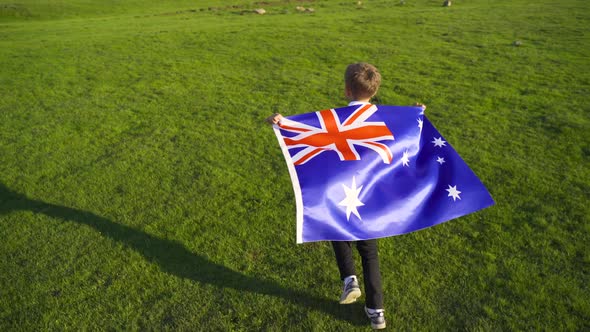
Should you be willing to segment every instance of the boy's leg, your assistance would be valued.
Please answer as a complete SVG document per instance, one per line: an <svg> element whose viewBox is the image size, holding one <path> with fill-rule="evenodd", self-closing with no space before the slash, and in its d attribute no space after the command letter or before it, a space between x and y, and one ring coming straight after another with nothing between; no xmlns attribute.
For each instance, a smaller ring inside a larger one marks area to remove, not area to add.
<svg viewBox="0 0 590 332"><path fill-rule="evenodd" d="M352 256L352 242L344 241L331 241L334 251L337 263L339 269L341 281L347 277L352 275L356 275L354 263Z"/></svg>
<svg viewBox="0 0 590 332"><path fill-rule="evenodd" d="M366 297L366 307L373 309L383 309L383 295L377 247L377 240L366 240L364 241L357 241L357 248L361 257L362 261L364 281Z"/></svg>
<svg viewBox="0 0 590 332"><path fill-rule="evenodd" d="M355 302L357 298L361 296L361 293L356 276L354 261L352 257L352 246L351 242L336 241L332 241L332 245L334 250L340 274L340 278L344 281L343 290L339 302L341 304L349 304Z"/></svg>

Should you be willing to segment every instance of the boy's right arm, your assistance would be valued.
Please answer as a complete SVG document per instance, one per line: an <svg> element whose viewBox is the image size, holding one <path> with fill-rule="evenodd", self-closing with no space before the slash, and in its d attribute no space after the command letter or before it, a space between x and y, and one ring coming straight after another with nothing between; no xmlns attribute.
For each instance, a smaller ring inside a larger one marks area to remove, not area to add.
<svg viewBox="0 0 590 332"><path fill-rule="evenodd" d="M274 114L265 119L266 122L272 125L275 124L277 124L278 125L283 118L283 117L281 114L277 113Z"/></svg>

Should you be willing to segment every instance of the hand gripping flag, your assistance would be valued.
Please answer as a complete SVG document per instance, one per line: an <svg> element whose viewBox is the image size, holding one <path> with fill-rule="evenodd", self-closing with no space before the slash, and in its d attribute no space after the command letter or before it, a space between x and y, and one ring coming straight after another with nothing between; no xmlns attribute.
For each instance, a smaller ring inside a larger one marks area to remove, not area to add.
<svg viewBox="0 0 590 332"><path fill-rule="evenodd" d="M363 104L286 117L274 129L288 166L295 194L297 215L297 243L332 240L363 240L393 236L423 229L476 211L494 204L493 200L484 186L461 158L424 115L420 107L380 106Z"/></svg>

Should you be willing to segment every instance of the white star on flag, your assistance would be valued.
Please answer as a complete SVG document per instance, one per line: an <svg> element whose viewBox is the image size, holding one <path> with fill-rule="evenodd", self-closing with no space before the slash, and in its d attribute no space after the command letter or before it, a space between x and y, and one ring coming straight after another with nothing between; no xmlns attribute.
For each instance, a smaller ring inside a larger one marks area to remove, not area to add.
<svg viewBox="0 0 590 332"><path fill-rule="evenodd" d="M449 188L445 190L449 192L448 197L453 197L453 199L455 202L457 198L460 199L461 199L459 195L462 192L457 190L456 186L450 186L449 184Z"/></svg>
<svg viewBox="0 0 590 332"><path fill-rule="evenodd" d="M346 206L347 221L349 220L351 212L355 214L360 220L362 220L357 209L357 207L365 205L364 203L360 201L358 197L363 186L356 188L356 182L355 177L352 178L352 185L349 189L346 185L342 184L342 186L345 192L346 198L339 203L340 206Z"/></svg>
<svg viewBox="0 0 590 332"><path fill-rule="evenodd" d="M419 118L417 120L419 129L422 130L423 128L423 120Z"/></svg>
<svg viewBox="0 0 590 332"><path fill-rule="evenodd" d="M434 146L442 147L446 145L446 143L443 139L442 141L442 137L436 138L432 137L435 139L431 142L434 143Z"/></svg>
<svg viewBox="0 0 590 332"><path fill-rule="evenodd" d="M445 162L444 158L443 158L439 156L438 156L436 161L441 165L444 163L445 163Z"/></svg>
<svg viewBox="0 0 590 332"><path fill-rule="evenodd" d="M409 166L409 154L407 150L403 153L402 159L401 157L402 165L405 166Z"/></svg>

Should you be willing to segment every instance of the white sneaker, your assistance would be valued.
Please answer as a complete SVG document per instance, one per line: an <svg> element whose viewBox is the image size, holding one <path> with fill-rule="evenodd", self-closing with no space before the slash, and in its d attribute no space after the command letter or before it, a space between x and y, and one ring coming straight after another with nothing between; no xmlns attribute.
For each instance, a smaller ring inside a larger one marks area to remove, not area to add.
<svg viewBox="0 0 590 332"><path fill-rule="evenodd" d="M354 275L351 278L347 280L348 282L345 281L339 303L342 304L349 304L355 302L361 295L361 293L357 279Z"/></svg>
<svg viewBox="0 0 590 332"><path fill-rule="evenodd" d="M374 329L384 329L386 326L386 322L384 316L384 309L373 309L367 308L365 305L365 311L367 315L371 322L371 327Z"/></svg>

